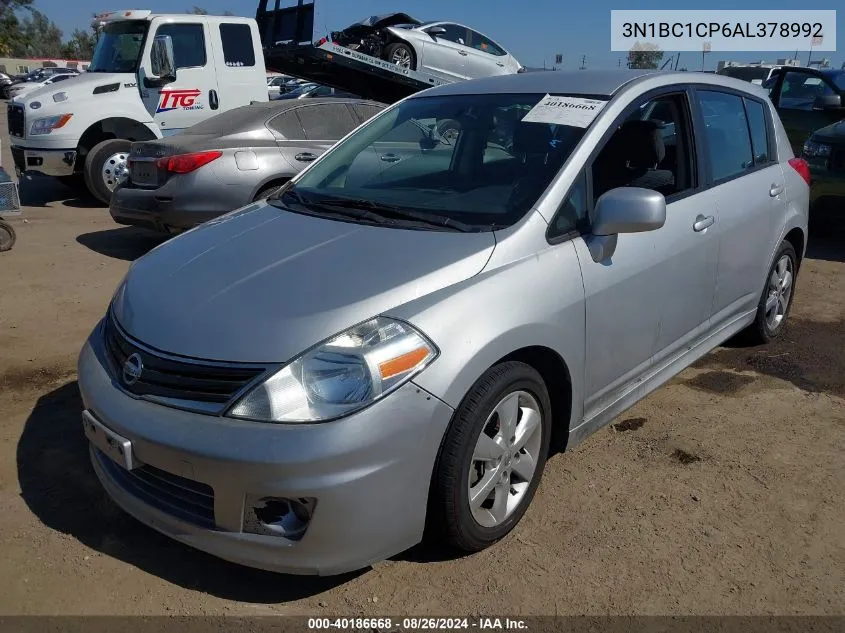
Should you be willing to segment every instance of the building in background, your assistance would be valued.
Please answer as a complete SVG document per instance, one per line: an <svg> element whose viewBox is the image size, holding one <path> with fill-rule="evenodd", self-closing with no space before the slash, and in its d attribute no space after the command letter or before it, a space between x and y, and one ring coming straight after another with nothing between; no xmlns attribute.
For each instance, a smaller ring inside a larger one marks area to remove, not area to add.
<svg viewBox="0 0 845 633"><path fill-rule="evenodd" d="M27 73L38 68L47 67L53 67L72 68L81 71L87 70L90 60L75 60L52 58L18 58L0 57L0 72L10 75L18 75Z"/></svg>

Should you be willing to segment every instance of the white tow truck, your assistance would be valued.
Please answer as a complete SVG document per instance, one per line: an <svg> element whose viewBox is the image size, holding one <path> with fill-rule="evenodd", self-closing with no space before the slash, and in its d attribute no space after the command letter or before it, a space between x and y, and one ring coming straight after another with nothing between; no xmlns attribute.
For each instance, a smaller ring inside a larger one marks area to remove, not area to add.
<svg viewBox="0 0 845 633"><path fill-rule="evenodd" d="M114 188L125 178L130 142L156 139L173 134L231 108L268 100L265 65L257 23L254 19L200 15L161 15L144 9L109 12L98 16L103 25L88 72L58 84L39 89L8 103L8 123L15 168L20 173L34 172L59 178L73 187L83 183L96 198L107 204Z"/></svg>

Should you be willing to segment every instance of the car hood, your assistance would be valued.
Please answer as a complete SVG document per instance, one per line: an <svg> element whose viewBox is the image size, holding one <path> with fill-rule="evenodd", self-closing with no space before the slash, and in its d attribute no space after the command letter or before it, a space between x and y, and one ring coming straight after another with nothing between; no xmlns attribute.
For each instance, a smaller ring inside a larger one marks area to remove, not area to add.
<svg viewBox="0 0 845 633"><path fill-rule="evenodd" d="M64 81L40 87L26 94L27 99L42 98L46 95L54 93L65 92L70 99L86 99L94 95L97 100L97 106L102 105L99 101L126 90L133 90L137 96L137 88L135 84L137 78L132 73L92 73L84 72Z"/></svg>
<svg viewBox="0 0 845 633"><path fill-rule="evenodd" d="M825 141L829 140L835 142L845 142L845 119L841 120L841 121L815 131L813 134L813 139L819 141Z"/></svg>
<svg viewBox="0 0 845 633"><path fill-rule="evenodd" d="M394 229L329 220L292 213L261 203L224 216L163 244L135 262L113 301L113 314L128 333L140 341L161 351L201 359L243 362L281 362L290 360L319 342L350 327L403 304L472 277L484 268L496 244L492 233L464 233Z"/></svg>
<svg viewBox="0 0 845 633"><path fill-rule="evenodd" d="M423 23L405 13L396 12L392 13L373 16L364 19L349 26L345 30L365 28L368 29L377 29L384 28L401 24L407 24L418 25Z"/></svg>

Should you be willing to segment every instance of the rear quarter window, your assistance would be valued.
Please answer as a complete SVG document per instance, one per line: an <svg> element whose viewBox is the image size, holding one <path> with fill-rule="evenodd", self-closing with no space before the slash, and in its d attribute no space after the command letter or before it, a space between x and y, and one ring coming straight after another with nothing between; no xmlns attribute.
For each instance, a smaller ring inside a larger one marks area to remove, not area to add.
<svg viewBox="0 0 845 633"><path fill-rule="evenodd" d="M246 24L223 23L219 28L224 58L224 62L227 67L255 67L255 55L250 26ZM280 85L278 82L272 85Z"/></svg>

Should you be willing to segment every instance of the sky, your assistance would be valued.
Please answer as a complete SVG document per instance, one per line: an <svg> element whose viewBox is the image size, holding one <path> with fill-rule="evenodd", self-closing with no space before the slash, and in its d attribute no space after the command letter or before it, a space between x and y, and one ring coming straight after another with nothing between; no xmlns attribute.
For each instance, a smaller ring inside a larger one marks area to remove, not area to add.
<svg viewBox="0 0 845 633"><path fill-rule="evenodd" d="M697 6L656 0L642 0L634 6L619 1L593 0L571 3L554 0L429 0L403 3L389 0L316 0L315 29L318 37L332 30L339 30L367 16L403 11L421 20L449 20L462 23L484 33L509 50L524 66L552 66L558 53L563 55L563 68L578 68L584 55L587 68L609 68L624 64L624 54L610 51L610 9L744 9L763 10L782 9L795 10L803 3L792 0L746 0L739 5L737 1L707 0ZM103 6L104 0L35 0L35 6L56 23L67 36L76 28L87 28L92 13L129 8L149 9L161 13L176 13L188 10L196 4L215 14L229 9L237 15L254 17L258 0L140 0L127 0L127 5ZM845 60L845 7L840 0L815 0L808 9L837 9L837 30L840 52L813 53L813 59L828 57L833 68L839 68ZM796 50L746 53L712 52L705 56L704 69L714 70L718 60L775 62L777 58L794 57ZM701 71L702 54L694 52L681 53L679 66ZM798 58L802 64L807 62L809 51L799 51Z"/></svg>

